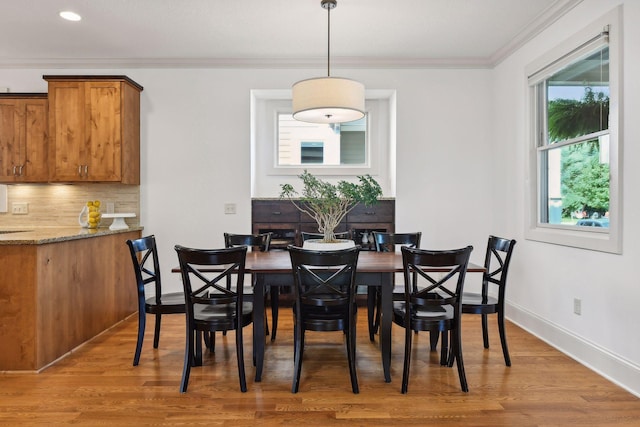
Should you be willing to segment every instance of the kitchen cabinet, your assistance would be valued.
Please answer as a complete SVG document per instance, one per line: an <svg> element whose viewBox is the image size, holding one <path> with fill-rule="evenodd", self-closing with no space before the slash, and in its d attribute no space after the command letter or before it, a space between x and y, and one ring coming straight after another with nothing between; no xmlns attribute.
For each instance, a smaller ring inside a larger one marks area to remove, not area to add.
<svg viewBox="0 0 640 427"><path fill-rule="evenodd" d="M143 87L125 76L64 76L46 75L42 77L48 81L49 111L49 182L120 182L124 184L140 184L140 93Z"/></svg>
<svg viewBox="0 0 640 427"><path fill-rule="evenodd" d="M48 230L11 234L12 242L0 244L0 269L2 276L0 283L0 301L4 302L0 315L0 340L2 347L0 354L0 371L38 371L137 311L136 285L129 252L125 243L126 239L138 239L141 235L141 229L120 231L100 230L91 231L76 229L58 239L48 237L54 231ZM46 234L40 244L19 236L30 235Z"/></svg>
<svg viewBox="0 0 640 427"><path fill-rule="evenodd" d="M0 182L4 183L27 182L48 182L48 101L46 93L1 93L0 98Z"/></svg>
<svg viewBox="0 0 640 427"><path fill-rule="evenodd" d="M272 248L285 248L289 244L302 245L300 232L318 232L316 222L306 214L299 212L289 200L281 199L253 199L252 204L252 233L272 232ZM365 250L376 250L372 240L367 243L362 243L362 237L365 232L368 236L371 231L395 232L395 200L389 199L383 199L373 206L366 206L362 204L357 205L338 226L335 232L352 230L354 241Z"/></svg>

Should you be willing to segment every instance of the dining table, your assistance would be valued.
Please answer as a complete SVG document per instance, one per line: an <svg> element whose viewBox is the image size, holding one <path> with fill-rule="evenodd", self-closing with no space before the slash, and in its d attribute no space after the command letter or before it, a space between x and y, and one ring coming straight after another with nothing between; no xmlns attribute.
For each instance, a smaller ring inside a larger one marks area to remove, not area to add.
<svg viewBox="0 0 640 427"><path fill-rule="evenodd" d="M401 252L387 252L361 251L357 262L356 284L363 286L379 286L381 291L380 345L383 371L385 382L391 382L390 370L392 350L391 340L393 306L394 274L403 272L403 262ZM293 286L293 277L289 253L285 250L264 251L247 251L245 269L245 273L252 274L254 279L254 295L265 295L266 290L273 286ZM255 377L256 382L261 381L264 363L266 334L265 325L265 298L254 298L254 326L253 330L254 358L256 372ZM466 272L484 272L486 268L469 262ZM446 268L432 268L431 272L448 272Z"/></svg>

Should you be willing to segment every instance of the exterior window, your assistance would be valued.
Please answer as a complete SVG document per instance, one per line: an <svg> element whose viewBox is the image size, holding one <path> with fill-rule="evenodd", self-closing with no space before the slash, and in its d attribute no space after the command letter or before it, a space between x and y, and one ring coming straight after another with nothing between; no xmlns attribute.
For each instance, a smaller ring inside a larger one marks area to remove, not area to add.
<svg viewBox="0 0 640 427"><path fill-rule="evenodd" d="M597 219L603 227L608 227L610 183L609 154L609 62L608 47L604 46L586 57L577 60L536 85L535 89L540 100L538 115L544 119L540 123L538 147L540 187L540 222L545 223L578 226L593 225L593 221L585 222L586 218Z"/></svg>
<svg viewBox="0 0 640 427"><path fill-rule="evenodd" d="M367 163L366 122L367 116L359 120L347 123L337 124L322 124L308 123L295 120L290 113L281 113L277 115L278 125L278 166L296 166L310 164L329 166L355 165L362 166Z"/></svg>
<svg viewBox="0 0 640 427"><path fill-rule="evenodd" d="M531 149L529 153L530 177L527 238L558 244L617 253L621 252L621 232L619 152L618 122L619 112L620 57L617 53L619 35L615 30L612 17L605 17L556 50L562 52L549 55L529 75L531 115Z"/></svg>
<svg viewBox="0 0 640 427"><path fill-rule="evenodd" d="M305 142L304 140L301 144L301 153L300 164L323 164L324 154L324 142Z"/></svg>

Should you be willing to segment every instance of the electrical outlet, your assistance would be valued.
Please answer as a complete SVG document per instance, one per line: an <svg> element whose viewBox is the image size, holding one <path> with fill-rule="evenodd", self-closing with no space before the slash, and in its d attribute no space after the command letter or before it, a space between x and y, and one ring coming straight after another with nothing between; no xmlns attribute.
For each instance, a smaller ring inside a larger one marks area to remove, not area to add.
<svg viewBox="0 0 640 427"><path fill-rule="evenodd" d="M234 203L225 203L224 206L224 213L227 214L236 214L236 204Z"/></svg>
<svg viewBox="0 0 640 427"><path fill-rule="evenodd" d="M581 315L581 299L575 298L574 297L573 308L574 314L579 315Z"/></svg>
<svg viewBox="0 0 640 427"><path fill-rule="evenodd" d="M12 205L12 214L28 214L28 203L26 202L13 202Z"/></svg>

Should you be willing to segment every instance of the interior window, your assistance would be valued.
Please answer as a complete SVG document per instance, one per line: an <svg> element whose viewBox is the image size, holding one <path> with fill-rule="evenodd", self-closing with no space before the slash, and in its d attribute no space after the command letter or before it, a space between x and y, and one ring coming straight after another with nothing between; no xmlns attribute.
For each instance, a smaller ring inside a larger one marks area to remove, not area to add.
<svg viewBox="0 0 640 427"><path fill-rule="evenodd" d="M351 165L365 165L367 161L367 143L366 122L367 116L359 120L347 123L323 124L309 123L295 120L290 113L279 113L277 117L278 139L278 166L298 166L306 164L315 164L328 166Z"/></svg>

